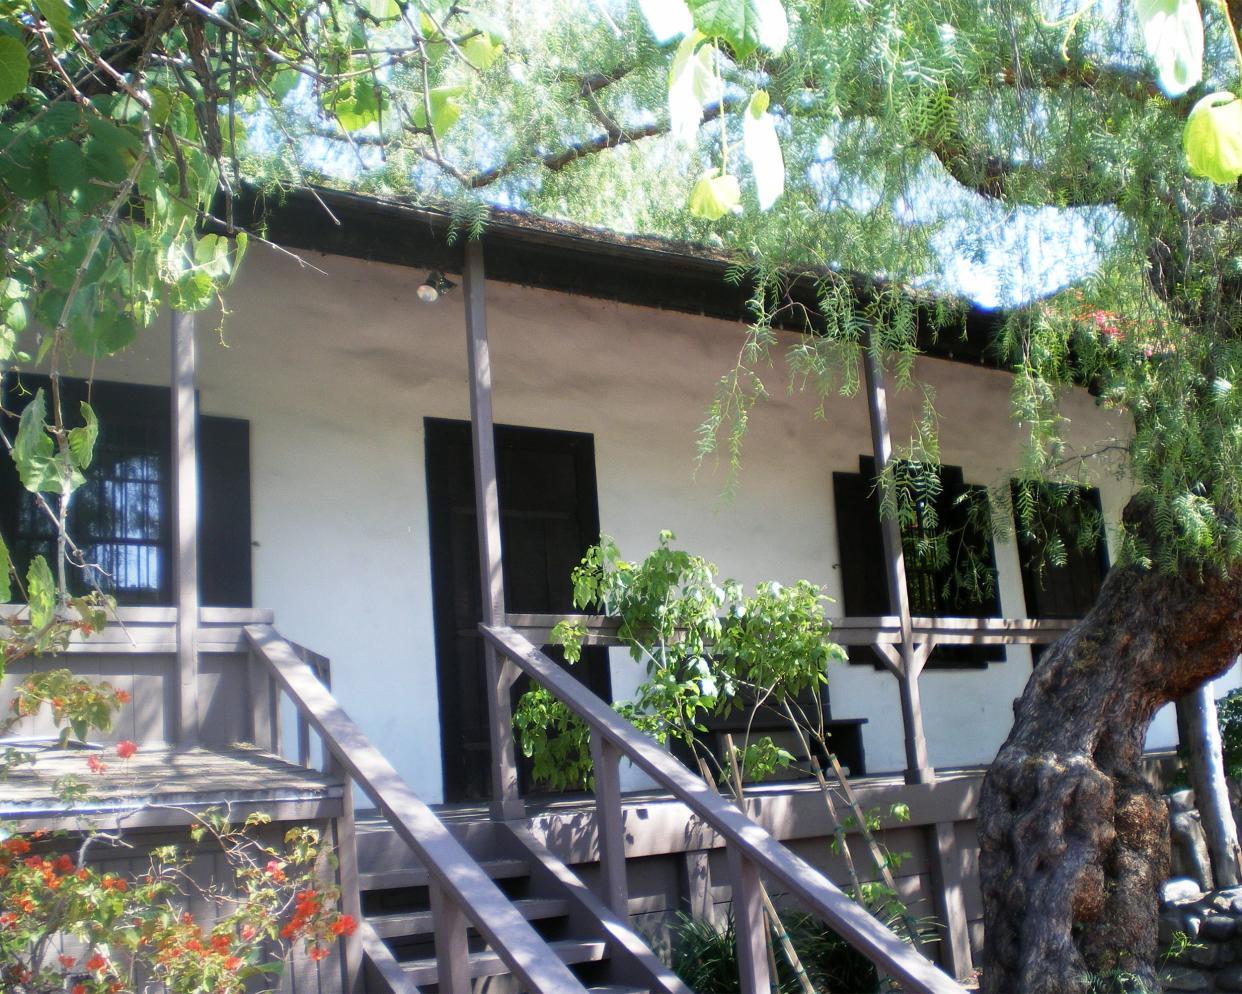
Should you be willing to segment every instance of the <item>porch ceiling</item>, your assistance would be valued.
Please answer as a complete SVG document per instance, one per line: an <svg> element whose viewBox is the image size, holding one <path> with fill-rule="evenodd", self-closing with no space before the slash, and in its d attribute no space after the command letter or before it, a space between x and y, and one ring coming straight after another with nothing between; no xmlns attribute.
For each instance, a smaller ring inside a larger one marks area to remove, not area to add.
<svg viewBox="0 0 1242 994"><path fill-rule="evenodd" d="M747 279L731 284L726 278L733 257L708 247L619 234L512 211L492 210L484 234L488 279L572 294L747 323L753 284ZM450 243L451 216L445 211L319 188L292 190L273 198L249 188L237 201L234 211L240 225L264 229L265 236L281 246L421 269L462 273L465 234ZM1005 368L987 349L999 322L997 314L972 307L966 316L963 335L934 336L926 319L921 347L927 354L954 361ZM794 283L789 296L813 317L818 313L814 281L805 277ZM852 281L861 300L875 289L876 281L858 276ZM932 301L916 300L922 312Z"/></svg>

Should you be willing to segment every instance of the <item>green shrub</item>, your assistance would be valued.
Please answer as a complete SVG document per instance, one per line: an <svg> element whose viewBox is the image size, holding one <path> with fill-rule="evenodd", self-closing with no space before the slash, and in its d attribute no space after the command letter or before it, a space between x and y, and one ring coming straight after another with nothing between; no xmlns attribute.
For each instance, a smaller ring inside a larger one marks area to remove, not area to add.
<svg viewBox="0 0 1242 994"><path fill-rule="evenodd" d="M738 970L734 922L730 911L722 927L679 913L672 926L671 967L696 994L734 994L738 988ZM803 913L783 914L784 925L813 986L821 994L856 994L877 990L878 979L873 965L812 915ZM774 932L780 994L800 994L801 988L793 971L789 966Z"/></svg>

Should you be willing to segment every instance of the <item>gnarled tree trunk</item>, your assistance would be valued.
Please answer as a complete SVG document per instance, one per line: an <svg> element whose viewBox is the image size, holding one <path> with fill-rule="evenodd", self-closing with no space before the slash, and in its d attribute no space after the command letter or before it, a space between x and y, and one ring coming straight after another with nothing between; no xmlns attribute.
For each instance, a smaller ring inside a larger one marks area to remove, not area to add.
<svg viewBox="0 0 1242 994"><path fill-rule="evenodd" d="M1015 725L984 779L978 814L985 927L982 986L992 994L1086 991L1089 974L1106 976L1120 970L1153 983L1157 936L1157 889L1168 870L1168 828L1165 801L1142 779L1140 765L1145 734L1157 709L1227 669L1242 646L1242 581L1190 570L1176 575L1127 567L1112 569L1090 614L1046 653L1015 705Z"/></svg>

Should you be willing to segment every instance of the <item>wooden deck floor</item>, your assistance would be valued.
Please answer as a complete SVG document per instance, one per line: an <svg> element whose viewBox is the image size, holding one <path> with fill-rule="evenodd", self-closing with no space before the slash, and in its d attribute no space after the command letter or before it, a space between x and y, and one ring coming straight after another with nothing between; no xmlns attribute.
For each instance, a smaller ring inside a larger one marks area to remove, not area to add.
<svg viewBox="0 0 1242 994"><path fill-rule="evenodd" d="M205 748L145 748L125 762L111 748L92 753L85 750L46 751L32 765L20 767L0 784L0 819L16 821L22 828L33 827L74 829L86 818L97 828L185 825L207 808L227 808L235 818L260 809L276 820L310 820L335 816L341 809L342 781L295 765L248 745ZM90 795L68 811L55 790L56 781L71 775L86 785ZM103 774L91 774L86 761L94 753L108 766Z"/></svg>

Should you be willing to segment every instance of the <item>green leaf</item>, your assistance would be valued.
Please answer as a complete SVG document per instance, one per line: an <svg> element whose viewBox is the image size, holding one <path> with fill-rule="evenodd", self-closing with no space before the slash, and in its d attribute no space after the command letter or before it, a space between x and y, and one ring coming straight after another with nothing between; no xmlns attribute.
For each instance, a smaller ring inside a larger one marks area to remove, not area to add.
<svg viewBox="0 0 1242 994"><path fill-rule="evenodd" d="M457 100L465 91L464 86L443 86L432 88L429 95L431 110L431 126L437 136L443 135L454 125L461 115L461 107ZM416 127L427 127L427 118L422 101L415 98L412 118Z"/></svg>
<svg viewBox="0 0 1242 994"><path fill-rule="evenodd" d="M21 481L26 488L33 492L48 490L59 492L60 486L48 486L49 481L59 481L59 476L54 461L54 443L45 428L46 406L43 390L39 388L20 416L12 453Z"/></svg>
<svg viewBox="0 0 1242 994"><path fill-rule="evenodd" d="M781 0L686 0L696 27L704 36L722 39L728 44L738 59L744 59L761 46L776 55L782 52L788 39L788 22Z"/></svg>
<svg viewBox="0 0 1242 994"><path fill-rule="evenodd" d="M88 174L86 160L81 146L75 141L64 139L54 143L48 150L48 178L53 187L66 191L77 189L86 183Z"/></svg>
<svg viewBox="0 0 1242 994"><path fill-rule="evenodd" d="M399 16L400 10L396 0L366 0L365 7L368 13L377 20L390 20Z"/></svg>
<svg viewBox="0 0 1242 994"><path fill-rule="evenodd" d="M713 44L701 44L704 40L703 34L696 31L687 36L679 46L670 68L668 88L668 102L670 118L670 133L676 140L693 141L702 118L703 104L710 100L720 100L723 95L722 83L716 73L714 63L717 50Z"/></svg>
<svg viewBox="0 0 1242 994"><path fill-rule="evenodd" d="M11 557L7 545L0 536L0 602L6 603L10 602L12 594L11 583Z"/></svg>
<svg viewBox="0 0 1242 994"><path fill-rule="evenodd" d="M120 183L126 178L128 170L120 149L119 144L95 134L82 145L86 166L92 176L105 182ZM120 133L120 128L114 130Z"/></svg>
<svg viewBox="0 0 1242 994"><path fill-rule="evenodd" d="M326 107L333 113L341 127L347 131L356 131L378 122L387 100L370 79L347 81L331 93L326 102Z"/></svg>
<svg viewBox="0 0 1242 994"><path fill-rule="evenodd" d="M25 47L18 39L5 35L0 35L0 103L6 103L14 97L24 91L29 81L29 61Z"/></svg>
<svg viewBox="0 0 1242 994"><path fill-rule="evenodd" d="M759 205L762 210L768 210L783 192L785 184L785 169L780 143L776 131L774 118L767 111L769 96L765 91L759 90L753 95L743 116L743 140L745 152L751 164L757 190Z"/></svg>
<svg viewBox="0 0 1242 994"><path fill-rule="evenodd" d="M1183 95L1202 79L1204 38L1202 15L1196 0L1136 0L1135 9L1143 31L1145 46L1156 65L1160 86L1169 97L1176 97Z"/></svg>
<svg viewBox="0 0 1242 994"><path fill-rule="evenodd" d="M1219 184L1232 185L1242 173L1242 102L1232 92L1218 91L1204 97L1198 101L1188 117L1183 131L1183 146L1189 168L1193 174L1206 177Z"/></svg>
<svg viewBox="0 0 1242 994"><path fill-rule="evenodd" d="M74 40L71 12L65 0L34 0L35 5L41 15L51 28L58 44L62 48L70 45Z"/></svg>
<svg viewBox="0 0 1242 994"><path fill-rule="evenodd" d="M67 439L70 451L78 467L84 470L91 464L99 429L97 416L89 404L83 400L80 406L85 425L68 430Z"/></svg>
<svg viewBox="0 0 1242 994"><path fill-rule="evenodd" d="M42 628L54 618L56 605L56 588L51 570L46 560L41 554L33 559L28 569L26 581L31 624L36 628Z"/></svg>
<svg viewBox="0 0 1242 994"><path fill-rule="evenodd" d="M503 45L483 32L468 39L462 46L462 51L468 61L477 69L485 71L492 66L503 50Z"/></svg>
<svg viewBox="0 0 1242 994"><path fill-rule="evenodd" d="M188 312L204 310L213 302L215 295L215 284L211 277L203 272L186 273L173 284L170 291L170 303L175 310Z"/></svg>
<svg viewBox="0 0 1242 994"><path fill-rule="evenodd" d="M715 221L727 214L738 211L740 202L740 188L736 177L728 174L720 174L719 170L711 169L703 173L692 190L689 201L690 212L695 216Z"/></svg>

